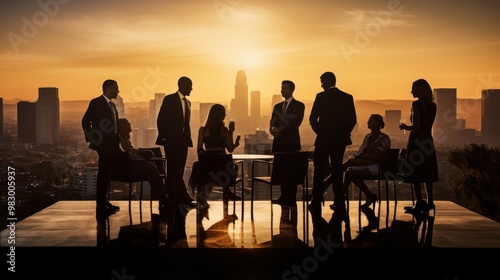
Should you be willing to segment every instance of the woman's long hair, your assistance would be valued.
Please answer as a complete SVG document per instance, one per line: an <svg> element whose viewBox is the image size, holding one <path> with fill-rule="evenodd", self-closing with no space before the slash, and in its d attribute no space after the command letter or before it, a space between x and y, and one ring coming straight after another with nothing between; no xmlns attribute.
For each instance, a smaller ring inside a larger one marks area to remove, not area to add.
<svg viewBox="0 0 500 280"><path fill-rule="evenodd" d="M221 133L221 128L225 125L223 120L224 120L226 114L225 112L225 108L223 105L219 104L214 104L210 109L210 110L205 123L205 127L208 128L209 134L210 136L214 136Z"/></svg>
<svg viewBox="0 0 500 280"><path fill-rule="evenodd" d="M429 83L424 79L417 79L413 84L415 88L415 89L418 93L418 98L428 102L434 100L433 91Z"/></svg>

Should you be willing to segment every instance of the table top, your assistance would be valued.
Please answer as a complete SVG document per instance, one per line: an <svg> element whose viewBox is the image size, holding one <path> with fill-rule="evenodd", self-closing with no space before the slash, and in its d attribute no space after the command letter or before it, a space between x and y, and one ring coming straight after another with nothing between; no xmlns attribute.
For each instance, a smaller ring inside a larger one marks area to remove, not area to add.
<svg viewBox="0 0 500 280"><path fill-rule="evenodd" d="M233 154L232 157L236 160L264 160L273 159L273 155L265 154Z"/></svg>

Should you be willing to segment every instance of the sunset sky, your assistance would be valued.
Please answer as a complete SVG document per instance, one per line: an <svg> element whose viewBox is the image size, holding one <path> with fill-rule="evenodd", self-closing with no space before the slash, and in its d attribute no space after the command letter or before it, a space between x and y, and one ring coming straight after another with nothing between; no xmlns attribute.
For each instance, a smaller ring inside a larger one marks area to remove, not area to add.
<svg viewBox="0 0 500 280"><path fill-rule="evenodd" d="M264 102L279 92L282 79L292 79L296 84L295 98L312 101L316 93L321 91L319 77L324 71L333 71L338 77L337 87L354 95L354 99L411 99L411 83L418 78L426 78L434 88L457 88L458 98L479 98L481 88L500 88L500 1L374 0L307 1L221 0L188 1L168 0L139 1L123 0L32 0L26 1L2 1L0 5L0 61L0 96L6 101L16 98L32 101L36 100L39 87L58 87L60 100L88 100L100 94L102 82L107 78L117 79L124 102L140 102L152 99L155 92L171 93L177 90L177 78L188 75L194 82L191 101L208 102L228 102L233 98L236 74L240 69L246 72L249 91L260 90Z"/></svg>

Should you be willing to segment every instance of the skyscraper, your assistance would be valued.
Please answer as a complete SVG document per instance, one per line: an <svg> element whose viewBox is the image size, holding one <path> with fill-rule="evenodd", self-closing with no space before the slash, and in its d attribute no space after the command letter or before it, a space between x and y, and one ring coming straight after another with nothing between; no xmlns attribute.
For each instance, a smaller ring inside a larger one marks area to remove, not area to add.
<svg viewBox="0 0 500 280"><path fill-rule="evenodd" d="M20 101L17 105L17 113L18 141L23 142L36 142L36 112L37 104L36 102Z"/></svg>
<svg viewBox="0 0 500 280"><path fill-rule="evenodd" d="M260 114L261 116L260 106L261 100L260 95L260 91L251 91L251 95L250 97L251 101L250 116L250 125L252 130L255 130L260 127Z"/></svg>
<svg viewBox="0 0 500 280"><path fill-rule="evenodd" d="M500 89L487 89L482 91L481 98L481 132L483 140L490 144L500 144L500 127L497 122L500 118Z"/></svg>
<svg viewBox="0 0 500 280"><path fill-rule="evenodd" d="M231 107L231 114L230 118L235 120L238 125L241 129L243 133L249 133L253 131L249 128L248 99L248 91L247 78L245 72L241 70L237 72L235 87L235 95L234 102L230 102L233 107Z"/></svg>
<svg viewBox="0 0 500 280"><path fill-rule="evenodd" d="M59 107L58 88L52 87L46 87L42 88L39 88L39 94L37 102L36 111L36 128L37 142L40 144L51 144L58 139L59 135L60 127L60 112Z"/></svg>
<svg viewBox="0 0 500 280"><path fill-rule="evenodd" d="M438 88L434 90L434 95L436 102L437 108L437 112L433 128L433 133L434 139L436 146L448 146L453 145L454 140L455 136L455 132L457 116L457 92L456 88Z"/></svg>

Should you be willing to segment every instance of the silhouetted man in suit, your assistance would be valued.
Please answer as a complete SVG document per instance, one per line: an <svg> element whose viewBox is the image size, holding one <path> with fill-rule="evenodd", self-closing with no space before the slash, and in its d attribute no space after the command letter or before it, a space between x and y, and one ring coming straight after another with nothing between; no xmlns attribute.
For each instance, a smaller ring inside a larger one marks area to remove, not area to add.
<svg viewBox="0 0 500 280"><path fill-rule="evenodd" d="M339 210L345 210L345 200L342 187L343 181L343 159L346 146L352 144L351 137L351 133L357 122L353 96L336 88L336 78L333 72L325 72L320 77L321 85L324 91L317 94L313 104L309 120L312 128L316 134L314 156L314 172L312 198L310 209L316 213L321 213L321 205L324 201L323 197L325 173L326 166L329 160L330 164L334 197L334 203Z"/></svg>
<svg viewBox="0 0 500 280"><path fill-rule="evenodd" d="M301 150L301 144L299 131L299 127L303 120L305 108L304 104L293 97L293 93L295 89L295 84L289 80L283 80L281 87L281 94L285 100L279 103L274 106L270 122L270 132L274 137L272 147L272 152L297 152ZM289 206L296 204L296 198L297 184L281 184L281 196L272 202Z"/></svg>
<svg viewBox="0 0 500 280"><path fill-rule="evenodd" d="M187 77L180 77L178 81L178 91L164 97L157 119L158 136L156 142L159 145L163 145L167 163L167 195L177 204L183 204L189 207L195 207L194 202L187 190L183 177L189 147L193 147L190 128L191 102L185 97L190 96L192 89L192 81Z"/></svg>
<svg viewBox="0 0 500 280"><path fill-rule="evenodd" d="M118 113L115 105L111 100L117 97L119 91L117 82L113 80L105 80L102 86L103 94L91 100L87 109L82 119L82 126L85 136L86 142L89 142L89 148L97 151L99 158L96 191L96 211L97 215L109 215L119 210L120 208L109 203L107 195L110 178L112 172L119 169L128 172L130 166L127 154L119 148Z"/></svg>

